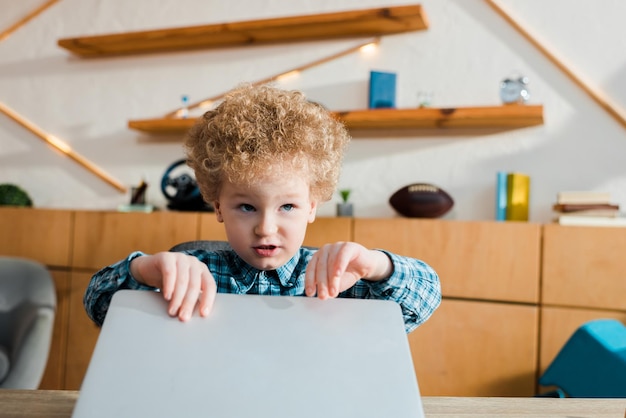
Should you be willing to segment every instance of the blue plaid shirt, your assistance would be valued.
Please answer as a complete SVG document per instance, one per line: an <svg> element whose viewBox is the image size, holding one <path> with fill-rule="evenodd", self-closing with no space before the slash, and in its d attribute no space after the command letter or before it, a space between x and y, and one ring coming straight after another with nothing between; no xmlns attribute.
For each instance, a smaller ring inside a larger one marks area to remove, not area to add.
<svg viewBox="0 0 626 418"><path fill-rule="evenodd" d="M438 276L432 268L422 261L385 252L390 258L393 264L393 273L389 278L381 281L360 280L352 287L340 293L339 297L349 298L393 300L400 304L404 318L406 333L410 332L430 317L441 301L441 290ZM276 270L265 271L256 269L247 264L232 250L211 251L201 250L190 250L185 253L196 257L207 265L216 282L218 293L303 296L306 267L315 250L302 247L291 260ZM84 296L84 305L89 316L97 325L102 325L113 294L119 289L137 289L156 290L155 288L141 284L134 279L130 272L130 261L145 253L135 252L124 259L97 272L92 278Z"/></svg>

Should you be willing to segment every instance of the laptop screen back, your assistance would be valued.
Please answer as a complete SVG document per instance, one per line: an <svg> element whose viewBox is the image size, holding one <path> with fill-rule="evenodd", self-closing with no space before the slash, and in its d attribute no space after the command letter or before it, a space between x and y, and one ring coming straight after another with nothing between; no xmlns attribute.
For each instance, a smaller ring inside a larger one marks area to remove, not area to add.
<svg viewBox="0 0 626 418"><path fill-rule="evenodd" d="M263 417L338 418L423 417L421 401L400 309L396 302L373 300L335 299L322 301L316 298L277 296L218 294L210 317L196 316L184 323L166 314L167 305L158 292L120 290L114 296L85 376L74 412L73 418L113 417Z"/></svg>

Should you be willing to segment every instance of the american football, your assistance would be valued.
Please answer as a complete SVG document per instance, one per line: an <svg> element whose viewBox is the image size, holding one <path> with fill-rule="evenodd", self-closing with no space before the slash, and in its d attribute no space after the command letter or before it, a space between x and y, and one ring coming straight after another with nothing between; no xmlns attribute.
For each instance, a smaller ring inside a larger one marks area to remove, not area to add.
<svg viewBox="0 0 626 418"><path fill-rule="evenodd" d="M434 185L425 183L416 183L405 186L398 190L390 197L389 202L393 209L403 216L417 218L435 218L440 217L447 213L453 207L454 202L451 196L446 192L440 188Z"/></svg>

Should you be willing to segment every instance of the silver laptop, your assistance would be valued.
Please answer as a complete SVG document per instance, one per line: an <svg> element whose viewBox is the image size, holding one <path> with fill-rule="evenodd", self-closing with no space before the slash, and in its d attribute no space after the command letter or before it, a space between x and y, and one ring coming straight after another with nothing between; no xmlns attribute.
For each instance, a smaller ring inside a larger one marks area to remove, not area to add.
<svg viewBox="0 0 626 418"><path fill-rule="evenodd" d="M81 387L73 418L128 417L310 418L424 417L422 404L399 305L391 301L343 299L322 300L304 297L218 294L210 317L196 316L184 323L167 315L165 302L159 292L120 290L114 296Z"/></svg>

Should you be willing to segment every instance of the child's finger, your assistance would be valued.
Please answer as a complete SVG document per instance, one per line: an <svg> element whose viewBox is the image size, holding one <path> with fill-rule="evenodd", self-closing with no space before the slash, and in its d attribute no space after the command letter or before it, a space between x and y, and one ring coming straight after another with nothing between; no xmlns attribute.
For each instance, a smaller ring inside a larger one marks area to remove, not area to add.
<svg viewBox="0 0 626 418"><path fill-rule="evenodd" d="M329 296L328 285L328 254L327 247L328 246L324 247L317 253L318 257L316 257L314 277L317 293L317 297L321 299L325 299Z"/></svg>
<svg viewBox="0 0 626 418"><path fill-rule="evenodd" d="M342 289L342 279L349 265L352 255L348 250L350 248L344 245L343 245L338 245L329 257L328 270L327 274L328 278L330 297L336 297Z"/></svg>
<svg viewBox="0 0 626 418"><path fill-rule="evenodd" d="M318 256L319 251L312 255L312 257L307 266L305 273L305 294L310 297L315 296L316 290L315 275L316 277L316 264Z"/></svg>
<svg viewBox="0 0 626 418"><path fill-rule="evenodd" d="M154 256L159 258L156 259L161 260L157 268L158 272L161 276L161 291L165 300L171 301L175 286L176 282L176 275L175 262L168 262L168 256L164 257Z"/></svg>
<svg viewBox="0 0 626 418"><path fill-rule="evenodd" d="M329 254L326 273L326 279L328 286L328 292L330 297L336 297L339 292L338 290L340 286L341 276L343 272L339 265L340 261L340 257L338 257L338 253L334 252Z"/></svg>
<svg viewBox="0 0 626 418"><path fill-rule="evenodd" d="M208 270L202 274L201 289L202 293L200 295L199 305L200 315L203 316L208 316L213 306L217 290L215 281L211 274Z"/></svg>
<svg viewBox="0 0 626 418"><path fill-rule="evenodd" d="M176 269L176 276L173 290L169 305L168 310L169 315L173 316L177 316L182 303L184 298L186 294L189 281L189 269L181 266Z"/></svg>
<svg viewBox="0 0 626 418"><path fill-rule="evenodd" d="M200 296L201 282L201 271L192 265L188 271L188 284L182 299L178 314L179 319L184 322L190 319Z"/></svg>

